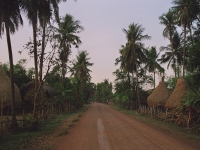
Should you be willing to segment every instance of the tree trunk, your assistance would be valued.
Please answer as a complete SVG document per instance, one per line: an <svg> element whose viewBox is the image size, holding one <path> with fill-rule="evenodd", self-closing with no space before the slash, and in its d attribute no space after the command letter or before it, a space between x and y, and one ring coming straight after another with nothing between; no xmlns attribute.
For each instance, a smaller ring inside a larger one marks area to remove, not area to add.
<svg viewBox="0 0 200 150"><path fill-rule="evenodd" d="M42 42L42 47L40 57L40 63L39 74L39 78L40 86L43 87L43 66L44 58L45 44L45 36L46 26L46 22L44 21L43 29ZM43 93L42 95L43 91L43 88L40 88L40 90L38 90L41 102L43 101ZM43 112L43 107L42 110Z"/></svg>
<svg viewBox="0 0 200 150"><path fill-rule="evenodd" d="M183 78L185 75L185 61L186 47L186 22L184 25L184 42L183 55Z"/></svg>
<svg viewBox="0 0 200 150"><path fill-rule="evenodd" d="M191 106L189 106L188 110L188 114L187 127L189 130L190 126L191 114L192 110Z"/></svg>
<svg viewBox="0 0 200 150"><path fill-rule="evenodd" d="M45 47L45 34L46 26L46 22L44 21L43 29L42 42L42 47L40 59L40 72L39 70L40 74L39 76L40 78L40 83L42 83L43 68L43 66L44 55Z"/></svg>
<svg viewBox="0 0 200 150"><path fill-rule="evenodd" d="M36 35L37 29L37 23L32 22L34 23L32 23L33 31L33 36L34 50L34 58L35 72L35 85L34 100L34 105L32 117L34 118L35 117L36 107L37 96L38 86L38 63L37 48L37 41L36 37L37 39L37 33Z"/></svg>
<svg viewBox="0 0 200 150"><path fill-rule="evenodd" d="M2 98L1 111L1 118L3 118L3 98Z"/></svg>
<svg viewBox="0 0 200 150"><path fill-rule="evenodd" d="M131 85L130 80L130 75L128 71L128 76L129 84L129 90L128 103L128 109L130 109L130 93L131 89L130 91L131 86L130 85Z"/></svg>
<svg viewBox="0 0 200 150"><path fill-rule="evenodd" d="M173 42L172 37L172 33L170 31L170 42L172 50L172 55L173 59L174 67L175 78L177 78L176 71L176 62L175 64L176 60L175 62L174 51Z"/></svg>
<svg viewBox="0 0 200 150"><path fill-rule="evenodd" d="M134 73L132 71L132 84L133 94L132 92L133 96L132 94L133 100L132 98L133 103L133 107L135 110L136 106L135 99L134 100L135 92L135 88L134 77Z"/></svg>
<svg viewBox="0 0 200 150"><path fill-rule="evenodd" d="M155 88L155 70L154 72L154 90Z"/></svg>
<svg viewBox="0 0 200 150"><path fill-rule="evenodd" d="M139 107L141 106L140 98L139 93L139 89L138 76L138 72L137 63L136 65L136 79L137 93L137 99Z"/></svg>
<svg viewBox="0 0 200 150"><path fill-rule="evenodd" d="M6 34L7 38L8 52L9 56L10 68L10 74L11 92L12 102L11 100L12 113L12 117L11 128L12 130L16 130L18 126L16 118L15 102L15 94L14 83L13 70L14 72L13 65L13 59L12 50L10 36L9 28L6 22L5 21Z"/></svg>

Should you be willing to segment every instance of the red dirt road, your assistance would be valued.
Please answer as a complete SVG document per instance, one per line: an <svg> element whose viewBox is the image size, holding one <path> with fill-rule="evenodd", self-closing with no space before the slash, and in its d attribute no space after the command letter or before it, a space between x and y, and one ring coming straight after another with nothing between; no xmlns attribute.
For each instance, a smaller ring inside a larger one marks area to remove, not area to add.
<svg viewBox="0 0 200 150"><path fill-rule="evenodd" d="M125 114L115 110L104 104L98 103L93 103L81 118L79 121L61 141L52 149L55 150L200 150L200 145L185 139L174 137L165 131L161 130L149 125L142 122L136 119Z"/></svg>

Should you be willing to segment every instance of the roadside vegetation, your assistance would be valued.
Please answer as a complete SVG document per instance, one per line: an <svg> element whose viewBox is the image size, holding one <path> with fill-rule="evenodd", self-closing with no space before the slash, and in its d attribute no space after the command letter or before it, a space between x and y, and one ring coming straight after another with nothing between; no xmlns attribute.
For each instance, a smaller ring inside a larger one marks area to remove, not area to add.
<svg viewBox="0 0 200 150"><path fill-rule="evenodd" d="M114 84L107 79L97 84L91 82L91 72L90 68L94 65L90 60L88 51L79 51L75 59L71 59L72 48L79 48L82 41L78 34L84 30L80 21L75 19L72 15L67 14L63 16L59 16L59 4L67 0L0 0L0 38L5 32L7 41L9 57L9 63L1 62L0 69L0 96L1 100L0 104L1 114L0 121L1 129L0 133L4 141L12 142L11 146L18 146L26 141L29 142L36 137L47 134L65 119L68 120L70 113L80 111L84 105L94 101L113 104L117 105L138 116L143 116L142 112L146 112L143 108L149 108L146 110L161 110L168 120L173 124L186 127L189 132L195 131L198 135L200 129L200 63L199 59L200 53L200 0L171 0L173 5L168 11L158 15L158 19L163 29L162 35L170 43L159 48L153 45L149 47L145 46L145 40L151 40L151 36L147 34L143 26L131 19L129 26L122 29L126 41L119 49L119 57L113 60L118 69L113 72L115 79ZM32 36L24 45L24 49L18 53L27 53L34 61L33 67L26 68L27 60L26 58L19 60L15 65L13 62L12 46L11 35L15 33L26 19L30 24L30 28L33 32ZM170 68L174 71L174 76L166 77L166 71ZM67 129L59 130L58 135L63 135L67 133ZM156 87L156 74L160 79L160 84ZM168 64L166 69L161 65ZM4 149L8 146L5 142ZM76 122L78 118L71 121Z"/></svg>
<svg viewBox="0 0 200 150"><path fill-rule="evenodd" d="M53 145L65 135L68 134L68 130L73 127L78 120L82 117L83 113L88 109L89 105L88 103L88 105L84 105L81 109L75 112L69 113L65 113L61 115L59 115L53 116L48 119L44 121L41 121L38 130L33 132L34 131L26 130L17 132L12 134L8 133L1 136L0 147L1 150L21 149L34 150L39 150L52 148Z"/></svg>
<svg viewBox="0 0 200 150"><path fill-rule="evenodd" d="M165 131L173 136L176 136L180 138L180 137L189 139L196 142L200 143L200 139L199 134L195 131L188 130L188 129L182 126L178 126L175 124L171 122L165 121L167 120L160 119L154 116L148 116L150 115L140 113L136 110L128 110L118 105L109 105L113 108L129 115L140 120L145 123L152 125L157 128Z"/></svg>

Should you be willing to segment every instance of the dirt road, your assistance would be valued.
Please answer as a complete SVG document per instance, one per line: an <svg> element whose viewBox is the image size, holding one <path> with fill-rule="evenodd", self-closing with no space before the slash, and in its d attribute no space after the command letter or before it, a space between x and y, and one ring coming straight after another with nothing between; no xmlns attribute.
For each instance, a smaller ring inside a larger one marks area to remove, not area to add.
<svg viewBox="0 0 200 150"><path fill-rule="evenodd" d="M192 142L185 139L175 137L171 135L165 131L158 129L157 128L144 123L127 115L115 110L104 104L98 103L93 103L85 113L78 123L70 130L70 133L63 137L63 138L52 150L200 150L200 145Z"/></svg>

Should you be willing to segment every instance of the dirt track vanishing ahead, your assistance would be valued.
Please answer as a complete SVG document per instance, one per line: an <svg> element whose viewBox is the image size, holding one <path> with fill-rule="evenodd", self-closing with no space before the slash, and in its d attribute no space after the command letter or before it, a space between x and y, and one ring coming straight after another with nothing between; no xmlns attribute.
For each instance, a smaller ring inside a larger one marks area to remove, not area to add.
<svg viewBox="0 0 200 150"><path fill-rule="evenodd" d="M67 135L63 137L63 138L52 150L200 150L200 145L182 138L178 138L171 135L163 130L157 129L151 125L146 124L136 119L118 111L113 109L108 106L104 104L98 103L93 103L85 113L78 123L71 129Z"/></svg>

